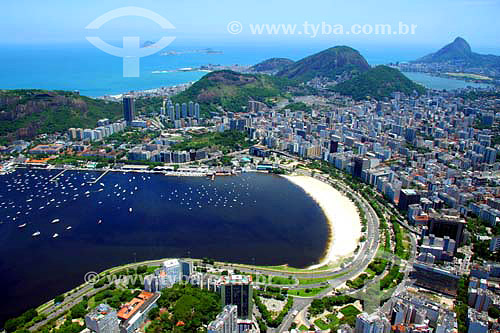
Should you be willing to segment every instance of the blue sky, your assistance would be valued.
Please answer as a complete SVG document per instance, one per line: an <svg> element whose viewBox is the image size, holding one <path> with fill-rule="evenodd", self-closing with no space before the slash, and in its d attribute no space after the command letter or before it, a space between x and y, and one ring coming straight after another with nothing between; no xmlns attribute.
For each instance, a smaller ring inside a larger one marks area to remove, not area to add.
<svg viewBox="0 0 500 333"><path fill-rule="evenodd" d="M253 43L257 44L288 43L292 45L328 44L333 45L359 43L387 45L410 45L441 46L451 41L457 36L465 37L476 51L498 53L500 42L500 21L498 17L500 10L500 0L391 0L387 1L361 0L311 0L307 1L285 0L140 0L90 0L82 1L60 0L18 0L14 1L3 1L0 5L2 16L0 23L0 36L2 43L42 44L59 43L86 43L85 38L89 33L84 29L91 21L110 10L126 6L136 6L149 9L168 19L177 28L167 34L177 38L176 45L190 45L197 44L208 46L212 43L219 45L225 43ZM246 28L248 24L263 23L278 24L283 23L300 25L305 21L316 24L323 22L348 26L355 24L388 24L395 25L400 21L409 24L417 24L416 34L409 36L319 36L314 39L307 36L254 36L247 29L237 36L227 33L227 23L234 20L240 21ZM158 25L143 18L126 17L113 20L99 30L98 35L107 41L120 40L122 36L139 36L144 40L156 40L165 34Z"/></svg>

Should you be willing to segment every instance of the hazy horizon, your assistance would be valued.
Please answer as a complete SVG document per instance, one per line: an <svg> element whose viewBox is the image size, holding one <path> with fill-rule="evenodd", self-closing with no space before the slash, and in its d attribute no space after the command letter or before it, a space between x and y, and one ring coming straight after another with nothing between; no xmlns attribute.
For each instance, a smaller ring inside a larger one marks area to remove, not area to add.
<svg viewBox="0 0 500 333"><path fill-rule="evenodd" d="M455 1L443 0L438 2L426 0L415 2L393 0L383 2L358 0L349 2L318 0L313 5L295 1L257 1L249 2L221 0L200 1L196 0L183 2L148 0L144 1L120 0L97 1L93 0L82 3L54 0L43 2L26 0L2 4L4 17L0 25L1 44L51 45L56 44L87 43L85 36L97 35L107 42L118 43L123 36L139 36L142 41L149 40L155 41L165 35L177 38L168 48L172 49L196 45L208 47L226 44L230 45L251 44L256 46L270 44L325 47L337 45L375 45L397 47L421 47L430 51L451 42L458 36L465 38L475 52L500 54L499 22L497 17L500 7L500 0ZM416 25L415 35L319 35L314 37L303 35L254 35L246 28L251 24L294 24L300 26L305 22L318 25L324 22L332 25L339 24L344 26L385 24L396 26L399 22ZM97 32L84 29L90 22L107 12L124 6L136 6L150 10L165 18L174 25L175 29L163 30L155 23L145 18L133 17L121 17L104 24ZM228 22L239 21L246 29L235 35L228 32Z"/></svg>

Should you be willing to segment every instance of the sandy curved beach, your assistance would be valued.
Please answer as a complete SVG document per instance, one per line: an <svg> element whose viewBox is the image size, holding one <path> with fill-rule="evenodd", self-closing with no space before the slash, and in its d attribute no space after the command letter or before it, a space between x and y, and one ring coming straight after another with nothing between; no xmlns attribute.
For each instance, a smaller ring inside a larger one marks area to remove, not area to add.
<svg viewBox="0 0 500 333"><path fill-rule="evenodd" d="M353 254L359 242L361 235L361 223L357 209L353 202L333 187L321 181L311 177L303 176L282 176L301 188L317 202L322 209L329 223L330 239L325 255L319 264L310 267L311 269L335 262L340 259L349 256Z"/></svg>

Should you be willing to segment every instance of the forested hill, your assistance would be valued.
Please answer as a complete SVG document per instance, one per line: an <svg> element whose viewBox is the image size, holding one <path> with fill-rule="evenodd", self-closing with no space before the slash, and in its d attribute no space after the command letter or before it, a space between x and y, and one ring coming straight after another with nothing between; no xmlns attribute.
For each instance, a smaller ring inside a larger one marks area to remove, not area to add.
<svg viewBox="0 0 500 333"><path fill-rule="evenodd" d="M341 83L335 86L333 90L344 95L350 96L354 99L359 100L369 97L377 99L381 99L385 97L389 97L395 92L401 92L409 95L415 92L421 94L425 92L425 88L409 79L396 69L385 66L378 66L350 80Z"/></svg>
<svg viewBox="0 0 500 333"><path fill-rule="evenodd" d="M0 90L0 144L5 144L17 139L31 139L39 134L48 133L62 132L72 127L95 128L98 120L104 118L115 120L121 117L122 113L121 103L104 101L81 96L77 92L34 90Z"/></svg>
<svg viewBox="0 0 500 333"><path fill-rule="evenodd" d="M271 76L259 74L244 74L226 70L221 71L216 71L208 74L192 85L190 88L176 96L173 100L180 103L187 102L191 100L200 103L204 112L211 111L217 111L220 106L225 110L236 112L244 111L244 108L250 99L258 101L265 102L266 98L278 96L281 90L279 79Z"/></svg>
<svg viewBox="0 0 500 333"><path fill-rule="evenodd" d="M293 80L304 82L308 81L316 77L323 77L335 79L339 76L350 76L365 72L371 68L365 59L358 51L346 46L337 46L325 50L307 57L287 66L277 74L277 76Z"/></svg>

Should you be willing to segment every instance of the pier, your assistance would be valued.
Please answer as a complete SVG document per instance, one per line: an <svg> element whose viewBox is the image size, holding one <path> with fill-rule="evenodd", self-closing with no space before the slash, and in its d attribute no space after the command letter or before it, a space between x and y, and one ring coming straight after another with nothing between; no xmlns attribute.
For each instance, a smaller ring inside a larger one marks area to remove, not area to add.
<svg viewBox="0 0 500 333"><path fill-rule="evenodd" d="M60 176L66 172L66 169L63 170L52 178L51 177L50 182L53 182L57 180Z"/></svg>
<svg viewBox="0 0 500 333"><path fill-rule="evenodd" d="M95 184L101 180L106 174L110 172L109 168L108 170L104 171L100 176L93 181L89 181L89 184Z"/></svg>

